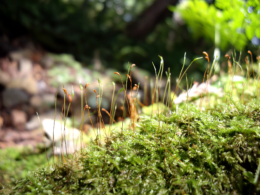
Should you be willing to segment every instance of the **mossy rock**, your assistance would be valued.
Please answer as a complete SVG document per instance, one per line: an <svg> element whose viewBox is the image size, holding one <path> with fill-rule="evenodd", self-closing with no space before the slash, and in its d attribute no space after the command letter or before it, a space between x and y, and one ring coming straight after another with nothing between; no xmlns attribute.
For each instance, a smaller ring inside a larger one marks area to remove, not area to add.
<svg viewBox="0 0 260 195"><path fill-rule="evenodd" d="M231 98L226 97L225 101L214 108L206 111L200 111L199 107L191 104L184 104L178 108L178 113L167 111L150 115L141 115L135 129L125 127L124 131L111 132L110 136L106 138L105 144L100 144L98 137L84 148L65 162L57 163L30 173L27 178L17 181L15 186L9 191L1 192L12 194L185 194L260 194L260 185L256 186L260 170L260 154L259 150L260 136L259 124L260 102L257 98L246 103L233 102Z"/></svg>

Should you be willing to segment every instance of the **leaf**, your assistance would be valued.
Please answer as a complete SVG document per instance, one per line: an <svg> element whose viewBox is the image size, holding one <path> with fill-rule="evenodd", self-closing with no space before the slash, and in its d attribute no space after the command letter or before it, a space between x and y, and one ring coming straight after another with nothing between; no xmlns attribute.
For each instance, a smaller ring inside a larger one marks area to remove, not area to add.
<svg viewBox="0 0 260 195"><path fill-rule="evenodd" d="M255 174L254 183L256 185L259 179L260 173L260 159L258 159L258 167Z"/></svg>
<svg viewBox="0 0 260 195"><path fill-rule="evenodd" d="M260 40L260 28L257 28L256 30L256 34L257 38L259 38Z"/></svg>
<svg viewBox="0 0 260 195"><path fill-rule="evenodd" d="M173 12L176 10L176 7L171 5L167 7L169 8L168 9Z"/></svg>
<svg viewBox="0 0 260 195"><path fill-rule="evenodd" d="M247 26L246 29L246 35L249 40L251 40L253 38L254 34L254 28L251 26Z"/></svg>

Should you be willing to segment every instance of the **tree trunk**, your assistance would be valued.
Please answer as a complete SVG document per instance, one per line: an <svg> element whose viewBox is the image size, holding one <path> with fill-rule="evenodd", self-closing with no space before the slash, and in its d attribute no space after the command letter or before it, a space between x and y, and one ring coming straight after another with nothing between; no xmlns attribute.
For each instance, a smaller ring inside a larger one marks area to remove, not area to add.
<svg viewBox="0 0 260 195"><path fill-rule="evenodd" d="M126 31L127 35L134 38L142 39L146 37L155 27L155 26L163 20L168 16L171 16L172 12L168 10L168 6L171 5L176 5L178 1L179 0L155 0L152 5L145 10L132 22L127 26Z"/></svg>

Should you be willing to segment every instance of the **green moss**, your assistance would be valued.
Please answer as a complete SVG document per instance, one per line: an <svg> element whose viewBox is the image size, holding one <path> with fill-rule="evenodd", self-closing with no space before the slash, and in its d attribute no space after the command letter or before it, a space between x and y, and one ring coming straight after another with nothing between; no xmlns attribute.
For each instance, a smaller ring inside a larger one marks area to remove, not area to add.
<svg viewBox="0 0 260 195"><path fill-rule="evenodd" d="M7 148L0 150L1 161L0 159L0 183L4 186L14 183L16 179L17 180L24 178L26 178L28 174L28 171L31 171L48 164L48 162L46 158L46 154L43 148L43 150L39 148L38 149L34 151L30 148Z"/></svg>
<svg viewBox="0 0 260 195"><path fill-rule="evenodd" d="M172 194L176 193L197 194L253 194L255 187L254 179L258 163L260 138L259 123L260 102L256 99L248 103L249 107L237 102L235 109L227 109L233 106L226 103L207 112L200 112L198 108L190 103L180 107L178 111L171 114L165 112L155 116L145 115L140 116L139 127L133 136L133 131L125 129L122 133L114 133L104 147L91 143L74 159L65 164L47 167L34 172L30 172L26 179L18 181L11 194L23 194L27 193L38 194L55 194L59 193L70 194Z"/></svg>
<svg viewBox="0 0 260 195"><path fill-rule="evenodd" d="M119 123L112 127L108 137L101 133L85 147L76 153L73 157L29 173L27 177L17 181L11 190L1 192L12 194L258 194L260 190L259 182L260 162L260 154L259 150L260 136L259 124L260 102L257 90L259 86L256 80L245 80L242 85L231 82L230 78L220 84L224 86L225 95L221 98L216 96L212 100L205 104L208 95L204 94L203 99L194 99L190 102L185 102L175 107L162 106L158 101L158 95L160 90L158 83L160 70L156 78L155 92L156 104L147 108L143 108L143 114L137 117L132 115L130 123L121 130ZM165 97L168 106L172 99ZM135 122L133 118L138 118Z"/></svg>

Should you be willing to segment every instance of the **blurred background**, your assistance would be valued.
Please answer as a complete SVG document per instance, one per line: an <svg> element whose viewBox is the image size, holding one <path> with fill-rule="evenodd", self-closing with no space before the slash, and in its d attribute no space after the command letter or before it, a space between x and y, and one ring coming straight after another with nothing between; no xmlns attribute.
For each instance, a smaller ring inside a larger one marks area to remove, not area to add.
<svg viewBox="0 0 260 195"><path fill-rule="evenodd" d="M48 145L53 141L51 135L55 113L55 97L57 93L57 111L61 111L63 103L63 85L71 95L73 86L75 96L73 102L74 111L68 114L75 116L75 121L68 120L67 124L79 128L81 115L79 81L83 84L91 83L87 90L88 103L92 109L96 109L96 95L92 92L99 87L98 78L105 88L101 105L109 111L113 86L111 82L116 82L116 90L121 89L120 78L113 72L127 73L128 64L136 64L132 75L134 83L140 82L140 94L145 95L143 90L154 74L153 62L158 72L160 61L159 55L163 57L166 70L170 69L174 86L183 64L188 66L194 58L203 56L202 52L206 51L209 55L211 63L215 58L218 64L214 72L218 74L222 68L226 68L225 54L232 56L243 65L248 50L252 51L254 59L260 54L260 3L256 0L21 0L0 0L0 148L8 148L12 146L34 146L43 141ZM196 60L188 72L188 79L201 82L207 65L207 59ZM11 176L5 173L14 171L13 175L18 175L10 165L10 160L0 164L0 183L11 180ZM25 171L27 165L20 153L5 152L4 155L13 154L6 158L18 160ZM42 132L36 112L41 116L45 138ZM88 133L90 121L84 121L84 131ZM94 123L96 119L94 114L92 119ZM110 119L104 116L105 122ZM187 56L184 61L184 52ZM43 163L37 161L36 165Z"/></svg>
<svg viewBox="0 0 260 195"><path fill-rule="evenodd" d="M112 67L120 70L124 69L124 64L130 62L153 73L151 62L158 64L159 60L158 55L163 56L166 67L170 67L174 75L178 75L183 59L184 52L187 52L187 64L195 57L201 56L202 51L207 51L212 58L215 47L220 47L223 53L234 48L240 51L246 49L257 50L259 43L259 5L258 1L218 0L199 0L195 1L179 0L76 0L2 0L0 4L0 15L1 57L5 57L11 51L22 48L32 42L36 48L49 52L72 54L76 60L81 62L88 67L95 65L95 59L99 59L101 64L105 67ZM201 64L194 68L203 71L205 67Z"/></svg>

